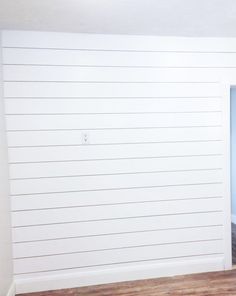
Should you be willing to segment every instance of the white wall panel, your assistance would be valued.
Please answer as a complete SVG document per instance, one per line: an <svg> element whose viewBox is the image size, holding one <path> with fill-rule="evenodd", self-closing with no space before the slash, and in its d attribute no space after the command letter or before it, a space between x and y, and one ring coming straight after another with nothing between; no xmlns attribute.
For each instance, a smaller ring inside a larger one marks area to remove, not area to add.
<svg viewBox="0 0 236 296"><path fill-rule="evenodd" d="M102 82L168 82L188 82L219 81L219 80L235 76L236 72L236 68L231 65L228 68L224 63L223 67L215 67L211 68L207 67L202 68L195 64L195 67L188 67L184 68L178 67L155 67L135 67L135 72L133 67L117 67L115 68L111 66L102 67L90 66L69 66L37 65L14 65L8 64L3 67L4 77L6 81L65 81L89 82L93 81Z"/></svg>
<svg viewBox="0 0 236 296"><path fill-rule="evenodd" d="M90 191L76 192L45 193L41 194L32 194L12 196L12 209L13 211L54 208L77 207L112 204L123 204L139 202L150 202L170 200L185 200L190 199L222 197L223 195L223 187L221 183L214 183L208 184L197 184L170 186L143 188L132 188L120 190L119 189L95 191L91 193Z"/></svg>
<svg viewBox="0 0 236 296"><path fill-rule="evenodd" d="M154 83L150 82L140 83L135 82L133 83L103 83L89 82L91 83L77 82L74 83L70 82L4 82L4 93L5 97L73 97L147 97L166 97L175 96L190 97L194 92L194 96L219 96L220 92L219 85L216 83L162 83Z"/></svg>
<svg viewBox="0 0 236 296"><path fill-rule="evenodd" d="M119 67L115 68L111 66L104 67L88 66L59 66L61 67L50 65L51 66L41 65L16 65L6 64L3 69L4 77L6 81L76 81L87 82L85 81L110 82L118 81L123 82L166 82L176 81L183 82L183 81L188 82L218 81L223 71L226 75L228 71L232 74L236 72L235 68L225 71L221 69L204 68L203 72L201 68L172 68L146 67L136 67L135 70L131 67Z"/></svg>
<svg viewBox="0 0 236 296"><path fill-rule="evenodd" d="M112 174L147 172L151 172L155 171L164 172L168 169L173 171L178 170L211 169L221 168L223 164L223 160L221 155L201 155L199 156L183 156L187 161L183 163L183 157L159 158L143 158L123 159L92 161L50 162L42 162L37 164L33 163L24 163L10 164L10 175L11 179L32 178L58 177L69 176Z"/></svg>
<svg viewBox="0 0 236 296"><path fill-rule="evenodd" d="M122 205L109 205L85 207L73 208L49 209L29 211L17 211L12 214L12 226L23 226L32 225L49 224L67 222L74 222L100 220L116 219L148 216L157 215L155 216L182 214L182 213L212 211L220 211L222 208L222 198L205 198L201 199L184 200L174 201L164 201L149 203L138 203L134 205L130 204Z"/></svg>
<svg viewBox="0 0 236 296"><path fill-rule="evenodd" d="M145 98L141 99L135 98L122 98L114 99L116 98L106 99L103 98L99 99L97 98L93 99L89 98L73 99L69 98L61 99L59 98L55 99L26 99L19 98L6 100L6 114L68 114L74 114L76 111L80 113L133 113L138 112L142 113L149 112L155 112L159 113L164 112L168 113L187 112L217 112L221 111L221 98L193 98L189 97L189 98Z"/></svg>
<svg viewBox="0 0 236 296"><path fill-rule="evenodd" d="M218 225L223 225L224 216L222 211L205 211L201 213L188 213L176 215L158 216L138 217L122 219L104 220L79 222L37 225L20 227L13 227L13 238L15 243L46 240L88 236L95 236L111 234L137 232L156 230L161 230L181 228L201 227Z"/></svg>
<svg viewBox="0 0 236 296"><path fill-rule="evenodd" d="M223 240L214 240L212 241L203 241L186 243L184 242L178 244L162 245L152 245L143 247L141 246L132 248L114 249L81 253L70 254L28 258L16 259L14 264L16 274L55 270L88 267L95 267L98 265L103 265L123 263L139 261L147 261L170 258L193 256L212 254L221 254L223 251Z"/></svg>
<svg viewBox="0 0 236 296"><path fill-rule="evenodd" d="M14 258L17 258L39 256L68 253L98 250L109 248L119 248L130 247L140 245L168 244L186 241L192 241L222 239L223 237L223 226L210 226L208 227L177 229L162 230L133 233L114 234L102 236L99 239L93 236L89 237L71 238L53 241L44 241L15 244L14 249Z"/></svg>
<svg viewBox="0 0 236 296"><path fill-rule="evenodd" d="M187 127L157 128L119 129L113 129L91 130L87 131L90 140L90 144L110 144L133 143L170 142L191 141L217 141L223 139L222 130L221 126L211 127L205 127L193 127L189 128ZM65 146L80 145L83 143L82 139L83 131L77 130L52 130L54 131L47 130L43 131L39 130L29 131L12 131L8 133L8 139L9 147L44 146L54 146L58 145Z"/></svg>
<svg viewBox="0 0 236 296"><path fill-rule="evenodd" d="M223 153L222 141L203 141L201 142L185 142L163 143L128 144L106 145L91 145L69 146L36 147L23 147L9 148L9 159L10 163L35 162L65 161L82 160L95 160L110 159L133 158L167 157L200 155L214 155Z"/></svg>
<svg viewBox="0 0 236 296"><path fill-rule="evenodd" d="M149 114L89 114L45 115L13 115L7 116L7 129L10 130L64 130L100 129L141 128L170 127L186 127L217 126L221 125L222 121L221 113L217 112L203 113L177 113L173 114L169 113Z"/></svg>
<svg viewBox="0 0 236 296"><path fill-rule="evenodd" d="M197 263L199 258L204 261L203 271L215 270L216 266L223 269L227 255L225 251L226 239L224 234L225 220L225 125L224 121L225 107L219 82L236 75L236 43L234 39L161 38L134 36L117 36L32 32L3 32L4 88L9 151L13 229L15 274L20 286L24 280L34 277L37 281L45 276L49 279L59 274L67 276L71 272L86 272L90 275L102 271L122 272L129 267L142 272L143 266L156 266L152 276L156 276L161 263L168 261L170 275L179 261L187 266L191 260ZM218 264L208 266L209 257ZM83 139L85 133L90 140L85 145ZM58 288L62 287L58 279Z"/></svg>
<svg viewBox="0 0 236 296"><path fill-rule="evenodd" d="M95 175L97 176L80 176L49 178L30 179L18 180L12 180L11 185L11 192L13 195L18 194L27 194L49 192L73 191L96 190L100 190L114 188L122 188L145 187L174 185L181 184L205 183L222 182L222 174L221 169L200 169L198 170L187 170L160 172L133 173L127 174Z"/></svg>
<svg viewBox="0 0 236 296"><path fill-rule="evenodd" d="M227 55L223 53L203 53L181 52L149 52L111 51L81 50L70 50L36 49L14 48L4 48L3 51L4 62L7 64L34 65L55 65L88 66L111 66L134 67L236 67L236 53L232 53Z"/></svg>

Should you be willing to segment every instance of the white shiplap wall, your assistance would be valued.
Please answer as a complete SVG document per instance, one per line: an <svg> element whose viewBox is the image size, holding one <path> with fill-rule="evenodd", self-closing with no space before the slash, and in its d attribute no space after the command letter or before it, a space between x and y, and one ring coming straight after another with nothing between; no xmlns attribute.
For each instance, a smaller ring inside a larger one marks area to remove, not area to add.
<svg viewBox="0 0 236 296"><path fill-rule="evenodd" d="M215 39L168 38L29 32L3 32L4 88L9 149L14 249L14 267L18 292L22 292L159 276L181 273L225 269L226 262L224 229L225 219L224 203L227 197L225 193L225 148L224 105L221 95L220 80L236 76L236 41L232 39L219 40ZM89 144L83 144L83 133L88 134Z"/></svg>

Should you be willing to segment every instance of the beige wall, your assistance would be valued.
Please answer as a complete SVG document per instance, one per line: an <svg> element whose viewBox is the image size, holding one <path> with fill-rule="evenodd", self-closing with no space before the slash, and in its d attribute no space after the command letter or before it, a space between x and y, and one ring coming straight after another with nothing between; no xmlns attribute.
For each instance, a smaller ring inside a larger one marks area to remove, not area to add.
<svg viewBox="0 0 236 296"><path fill-rule="evenodd" d="M2 94L2 70L1 51L0 54L0 296L5 296L8 292L12 283L13 274L12 267L12 256L11 252L12 248L11 243L10 217L9 187L8 186L8 174L6 142L5 134L4 117L3 118L4 110Z"/></svg>

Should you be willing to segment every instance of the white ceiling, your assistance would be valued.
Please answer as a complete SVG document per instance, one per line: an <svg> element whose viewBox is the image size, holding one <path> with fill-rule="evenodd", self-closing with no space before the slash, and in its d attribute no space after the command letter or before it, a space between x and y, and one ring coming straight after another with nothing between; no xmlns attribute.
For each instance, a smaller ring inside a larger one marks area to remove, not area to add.
<svg viewBox="0 0 236 296"><path fill-rule="evenodd" d="M236 37L236 0L0 0L0 29L32 30L51 31L77 32L86 33L121 34L158 35L183 36L189 36Z"/></svg>

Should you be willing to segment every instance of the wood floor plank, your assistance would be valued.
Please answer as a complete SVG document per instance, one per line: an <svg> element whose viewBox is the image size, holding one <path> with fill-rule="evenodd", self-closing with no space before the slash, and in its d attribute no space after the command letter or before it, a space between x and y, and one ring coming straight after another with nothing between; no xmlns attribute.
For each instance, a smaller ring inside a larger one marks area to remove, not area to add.
<svg viewBox="0 0 236 296"><path fill-rule="evenodd" d="M165 278L136 281L111 284L86 287L53 291L42 292L40 293L20 294L17 296L92 296L164 296L188 296L192 295L205 296L225 296L223 295L232 296L236 296L236 271L235 269L231 271L207 273L192 275L171 277Z"/></svg>

